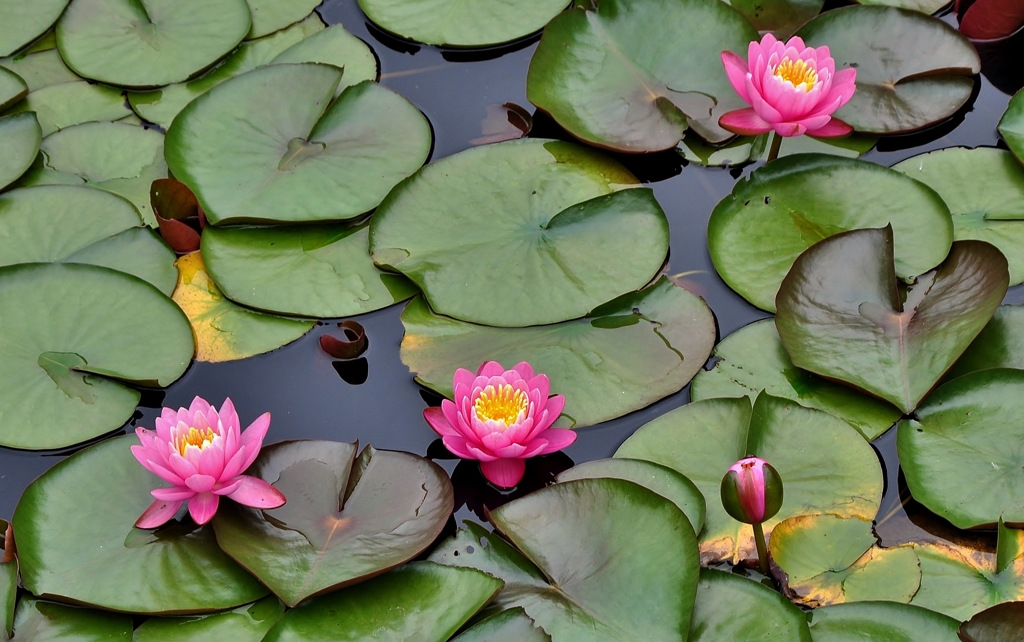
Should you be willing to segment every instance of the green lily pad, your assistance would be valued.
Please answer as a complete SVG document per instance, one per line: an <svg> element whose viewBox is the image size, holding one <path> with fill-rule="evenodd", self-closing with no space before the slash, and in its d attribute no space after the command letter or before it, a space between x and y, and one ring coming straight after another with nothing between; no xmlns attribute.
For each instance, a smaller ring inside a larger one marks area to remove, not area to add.
<svg viewBox="0 0 1024 642"><path fill-rule="evenodd" d="M820 12L824 4L824 0L729 0L729 4L742 13L755 28L762 32L771 32L778 38L785 41L801 26Z"/></svg>
<svg viewBox="0 0 1024 642"><path fill-rule="evenodd" d="M79 452L55 465L30 485L19 502L13 521L17 539L23 585L36 596L52 597L124 612L158 614L199 613L225 609L252 602L267 594L267 589L219 550L211 528L195 526L189 519L174 521L155 531L137 529L132 525L153 500L149 491L166 483L139 465L130 452L130 446L139 442L134 435L110 439ZM103 519L96 519L96 510L102 510Z"/></svg>
<svg viewBox="0 0 1024 642"><path fill-rule="evenodd" d="M150 204L150 186L153 181L167 176L167 167L163 157L164 136L157 131L123 123L97 122L71 127L46 137L40 147L44 158L25 174L19 185L82 184L111 192L127 199L134 205L147 225L155 228L157 223Z"/></svg>
<svg viewBox="0 0 1024 642"><path fill-rule="evenodd" d="M211 223L268 222L291 222L352 219L376 207L395 184L415 171L426 160L431 144L430 124L413 104L374 82L363 82L345 89L337 99L330 102L342 78L343 70L320 63L269 65L232 78L193 101L175 119L167 134L166 159L175 177L194 191Z"/></svg>
<svg viewBox="0 0 1024 642"><path fill-rule="evenodd" d="M559 483L581 479L609 478L630 481L646 488L670 500L687 516L695 534L699 534L703 526L706 509L706 502L700 490L687 478L674 470L649 461L620 458L612 458L585 462L559 474L555 481Z"/></svg>
<svg viewBox="0 0 1024 642"><path fill-rule="evenodd" d="M934 189L948 205L952 215L954 239L959 240L975 239L988 242L1000 249L1006 257L1009 265L1011 286L1024 282L1024 169L1008 151L991 148L948 148L910 158L894 166L894 170L902 172Z"/></svg>
<svg viewBox="0 0 1024 642"><path fill-rule="evenodd" d="M1024 389L1024 371L1007 369L990 369L957 378L935 391L919 408L916 417L901 422L898 435L898 452L907 483L915 499L959 528L993 527L1000 518L1012 523L1024 523L1024 453L1012 446L1024 439L1024 428L1016 418L1020 416Z"/></svg>
<svg viewBox="0 0 1024 642"><path fill-rule="evenodd" d="M132 620L130 615L115 614L39 600L26 595L19 603L15 618L15 631L14 642L25 642L47 640L58 640L62 642L111 642L115 641L132 642Z"/></svg>
<svg viewBox="0 0 1024 642"><path fill-rule="evenodd" d="M444 642L502 589L501 581L473 569L448 567L428 562L413 562L354 587L316 598L289 610L265 638L263 642L337 642L370 640L413 640L427 642Z"/></svg>
<svg viewBox="0 0 1024 642"><path fill-rule="evenodd" d="M435 0L425 3L414 0L359 0L359 6L373 22L384 30L407 39L427 44L457 47L485 47L514 41L539 31L569 4L568 0L525 0L514 3L496 3L489 0Z"/></svg>
<svg viewBox="0 0 1024 642"><path fill-rule="evenodd" d="M131 110L126 106L121 90L106 86L82 81L74 81L50 85L30 92L26 98L12 107L11 111L15 113L19 112L34 111L41 127L43 136L47 136L59 130L75 125L97 121L114 121L131 114Z"/></svg>
<svg viewBox="0 0 1024 642"><path fill-rule="evenodd" d="M199 251L181 257L176 263L178 274L177 284L172 297L185 312L192 324L197 344L196 360L202 362L222 362L242 359L274 350L295 340L307 333L316 321L295 319L261 313L237 305L226 299L207 273Z"/></svg>
<svg viewBox="0 0 1024 642"><path fill-rule="evenodd" d="M844 420L858 430L866 440L872 441L893 426L902 416L902 412L892 405L794 366L781 342L773 319L766 319L746 326L730 335L717 345L713 353L717 360L711 370L701 370L693 379L690 393L692 401L721 397L747 396L753 400L762 389L774 396L792 400L803 406L823 411Z"/></svg>
<svg viewBox="0 0 1024 642"><path fill-rule="evenodd" d="M550 377L553 393L564 394L569 402L558 425L580 427L596 424L642 408L683 388L704 364L715 341L714 317L703 300L661 277L654 285L610 302L584 318L550 326L519 328L495 328L465 323L432 313L421 296L411 301L401 316L406 331L400 357L414 374L418 382L450 398L452 377L459 367L474 370L487 359L509 364L526 361Z"/></svg>
<svg viewBox="0 0 1024 642"><path fill-rule="evenodd" d="M520 607L555 640L583 640L605 642L638 639L686 639L699 573L697 544L686 516L671 501L637 484L619 479L584 479L551 485L490 512L490 519L521 553L499 537L472 523L436 548L429 559L446 565L475 567L505 581L505 589L496 598L494 609Z"/></svg>
<svg viewBox="0 0 1024 642"><path fill-rule="evenodd" d="M19 263L46 262L90 263L132 274L151 283L165 294L170 295L175 286L174 254L151 229L140 227L141 221L134 207L124 199L96 190L76 186L53 185L18 189L0 194L0 224L5 232L0 238L0 266Z"/></svg>
<svg viewBox="0 0 1024 642"><path fill-rule="evenodd" d="M16 74L24 80L28 87L30 92L52 85L69 82L81 81L82 79L69 69L64 63L58 51L54 48L31 53L20 54L0 59L0 66Z"/></svg>
<svg viewBox="0 0 1024 642"><path fill-rule="evenodd" d="M371 223L370 252L377 265L402 272L420 286L435 312L466 321L504 327L546 324L581 317L596 306L647 284L661 269L668 251L668 221L650 189L621 189L636 180L615 162L571 143L526 139L473 148L431 164L395 188L381 204Z"/></svg>
<svg viewBox="0 0 1024 642"><path fill-rule="evenodd" d="M995 313L1006 291L1008 280L1006 260L996 247L980 241L955 241L947 259L934 271L919 277L902 302L893 266L893 237L891 228L849 231L821 241L799 256L778 292L776 325L783 344L796 366L851 385L891 402L905 412L912 412Z"/></svg>
<svg viewBox="0 0 1024 642"><path fill-rule="evenodd" d="M79 75L97 81L127 87L155 87L187 80L209 67L236 47L250 30L251 20L249 8L245 0L75 0L62 15L56 26L57 45L67 65Z"/></svg>
<svg viewBox="0 0 1024 642"><path fill-rule="evenodd" d="M15 73L5 68L0 67L0 112L4 111L10 106L25 97L29 91L28 86L22 78Z"/></svg>
<svg viewBox="0 0 1024 642"><path fill-rule="evenodd" d="M856 517L842 518L831 515L804 515L790 518L775 526L770 543L771 557L782 572L783 593L799 604L813 608L848 602L881 600L908 603L921 586L921 571L913 546L906 545L889 548L878 547L870 520Z"/></svg>
<svg viewBox="0 0 1024 642"><path fill-rule="evenodd" d="M723 113L748 106L729 85L719 54L726 49L745 56L749 41L759 40L758 33L738 11L716 0L601 0L596 9L578 3L549 22L531 63L527 83L527 98L579 139L598 146L632 152L658 151L675 147L688 126L707 141L718 143L734 135L718 126L718 119ZM686 25L685 36L681 38L680 25Z"/></svg>
<svg viewBox="0 0 1024 642"><path fill-rule="evenodd" d="M945 7L949 4L948 0L858 0L858 4L865 5L877 5L897 7L915 11L925 14L932 14Z"/></svg>
<svg viewBox="0 0 1024 642"><path fill-rule="evenodd" d="M13 547L9 545L14 541L7 538L12 532L8 522L0 519L0 532L5 534L0 540L0 637L4 636L8 638L12 635L18 585L18 566Z"/></svg>
<svg viewBox="0 0 1024 642"><path fill-rule="evenodd" d="M332 65L343 69L342 79L335 91L336 97L344 89L364 81L376 81L379 74L378 63L372 49L361 40L344 29L341 24L335 24L307 37L275 56L271 62L275 64L320 63Z"/></svg>
<svg viewBox="0 0 1024 642"><path fill-rule="evenodd" d="M305 18L319 5L322 0L247 0L252 18L252 24L246 39L256 39L281 30Z"/></svg>
<svg viewBox="0 0 1024 642"><path fill-rule="evenodd" d="M727 284L753 304L765 310L774 311L778 288L800 254L821 240L849 230L892 225L895 242L896 275L904 279L922 274L935 267L946 257L954 238L949 209L934 190L874 163L818 154L802 154L775 160L737 184L732 193L715 207L708 224L708 248L717 272Z"/></svg>
<svg viewBox="0 0 1024 642"><path fill-rule="evenodd" d="M24 174L32 164L36 157L42 138L42 134L39 122L33 112L24 112L0 117L0 189L5 188Z"/></svg>
<svg viewBox="0 0 1024 642"><path fill-rule="evenodd" d="M717 642L745 640L763 642L812 642L804 614L775 591L757 582L730 573L704 568L701 572L688 642Z"/></svg>
<svg viewBox="0 0 1024 642"><path fill-rule="evenodd" d="M154 617L145 621L135 631L131 642L188 642L194 640L216 640L220 642L260 642L268 631L281 617L285 610L284 605L274 596L269 596L252 604L248 604L226 612L208 615L173 617Z"/></svg>
<svg viewBox="0 0 1024 642"><path fill-rule="evenodd" d="M1024 628L1024 602L1011 602L994 606L973 616L970 620L962 624L958 632L963 642L1013 642Z"/></svg>
<svg viewBox="0 0 1024 642"><path fill-rule="evenodd" d="M367 253L368 227L364 224L353 228L343 225L283 226L264 228L206 228L202 236L202 254L208 272L227 297L243 305L272 312L322 318L350 316L383 308L413 296L417 290L404 276L382 272L374 265Z"/></svg>
<svg viewBox="0 0 1024 642"><path fill-rule="evenodd" d="M863 642L868 639L889 642L959 642L957 635L958 621L944 615L920 607L892 602L879 601L843 604L817 609L807 614L813 642Z"/></svg>
<svg viewBox="0 0 1024 642"><path fill-rule="evenodd" d="M0 426L0 445L29 449L51 449L73 445L118 428L132 415L141 394L107 378L153 386L166 386L178 378L190 364L194 347L191 328L183 312L156 288L128 274L86 264L18 264L0 269L0 357L5 365L0 371L0 407L4 408L4 420Z"/></svg>
<svg viewBox="0 0 1024 642"><path fill-rule="evenodd" d="M453 491L447 473L433 462L407 453L378 451L369 446L356 458L356 444L318 441L293 441L265 447L249 472L275 485L289 500L283 507L261 511L230 503L221 509L213 521L219 546L253 573L289 606L294 606L306 598L360 582L415 557L437 538L453 509Z"/></svg>
<svg viewBox="0 0 1024 642"><path fill-rule="evenodd" d="M505 610L486 618L453 639L452 642L494 642L500 640L523 642L552 642L550 636L536 625L534 621L528 616L522 608L518 607Z"/></svg>
<svg viewBox="0 0 1024 642"><path fill-rule="evenodd" d="M0 13L4 18L0 28L0 56L7 56L21 49L43 35L59 18L70 0L34 0L28 3L21 0L0 0Z"/></svg>
<svg viewBox="0 0 1024 642"><path fill-rule="evenodd" d="M1020 90L1012 97L1005 112L999 122L997 129L1019 161L1024 162L1024 90Z"/></svg>
<svg viewBox="0 0 1024 642"><path fill-rule="evenodd" d="M685 159L703 166L734 166L743 164L753 160L766 160L770 145L770 133L758 136L739 136L719 145L709 144L696 137L689 137L680 142L676 150ZM880 139L876 136L863 134L853 134L843 138L814 138L807 135L783 138L777 158L807 153L827 154L849 158L856 158L870 151Z"/></svg>
<svg viewBox="0 0 1024 642"><path fill-rule="evenodd" d="M946 375L947 380L970 373L995 368L1007 368L1024 369L1024 306L1013 306L1003 305L998 308L992 318Z"/></svg>
<svg viewBox="0 0 1024 642"><path fill-rule="evenodd" d="M852 6L825 12L802 27L797 33L811 47L828 45L838 69L855 66L857 70L856 91L851 100L835 114L860 132L885 134L917 130L950 117L969 99L974 87L973 76L979 73L981 66L978 54L972 44L953 27L939 20L913 10L882 6Z"/></svg>
<svg viewBox="0 0 1024 642"><path fill-rule="evenodd" d="M704 530L700 539L702 562L706 564L728 559L734 563L757 559L751 526L734 521L725 511L720 500L721 479L732 464L749 454L763 458L777 469L785 485L785 498L780 513L763 524L767 534L781 521L794 516L828 512L843 517L874 518L880 504L883 481L879 461L870 445L847 423L823 412L806 408L762 392L753 404L746 398L711 399L690 403L644 425L620 446L614 456L650 460L677 470L690 479L703 493L708 504ZM826 477L829 484L820 483Z"/></svg>

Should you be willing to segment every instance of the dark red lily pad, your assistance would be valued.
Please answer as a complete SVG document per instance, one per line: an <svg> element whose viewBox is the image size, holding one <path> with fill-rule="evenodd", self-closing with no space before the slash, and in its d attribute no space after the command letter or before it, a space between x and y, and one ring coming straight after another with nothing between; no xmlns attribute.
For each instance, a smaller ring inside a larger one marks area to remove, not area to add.
<svg viewBox="0 0 1024 642"><path fill-rule="evenodd" d="M342 331L345 339L341 339L329 334L325 334L320 337L320 345L322 350L336 359L345 360L355 359L365 352L368 347L368 341L363 326L355 321L348 320L337 324Z"/></svg>
<svg viewBox="0 0 1024 642"><path fill-rule="evenodd" d="M486 106L487 115L481 122L481 130L482 136L468 141L473 145L479 145L507 141L521 138L529 134L533 126L533 117L526 109L515 103L507 102L503 104L494 104Z"/></svg>
<svg viewBox="0 0 1024 642"><path fill-rule="evenodd" d="M960 31L969 38L976 40L993 40L1008 37L1024 26L1024 3L1020 0L976 0L964 12L960 22Z"/></svg>
<svg viewBox="0 0 1024 642"><path fill-rule="evenodd" d="M158 222L161 236L179 255L199 250L201 232L206 223L205 216L195 196L189 188L182 183L172 178L153 180L150 192L151 206Z"/></svg>

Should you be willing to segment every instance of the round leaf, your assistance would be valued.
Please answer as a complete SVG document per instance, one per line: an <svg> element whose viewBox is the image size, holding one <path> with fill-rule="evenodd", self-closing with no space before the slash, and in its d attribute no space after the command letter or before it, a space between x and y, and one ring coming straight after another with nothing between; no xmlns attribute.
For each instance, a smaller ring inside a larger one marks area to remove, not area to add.
<svg viewBox="0 0 1024 642"><path fill-rule="evenodd" d="M206 228L202 236L202 255L209 273L228 298L246 306L278 313L322 318L350 316L383 308L408 298L417 291L405 277L380 271L373 263L367 253L368 228L364 225L354 228L342 225L280 226L268 228Z"/></svg>
<svg viewBox="0 0 1024 642"><path fill-rule="evenodd" d="M342 78L342 69L322 64L272 64L230 79L193 101L175 119L167 134L166 157L174 176L194 191L211 223L264 222L287 222L352 219L376 207L395 184L413 172L425 162L432 142L429 124L417 108L400 96L370 81L347 87L337 99L330 102Z"/></svg>
<svg viewBox="0 0 1024 642"><path fill-rule="evenodd" d="M494 642L498 640L504 640L522 642L551 642L551 638L543 630L538 627L522 608L518 607L502 611L481 621L452 640L452 642Z"/></svg>
<svg viewBox="0 0 1024 642"><path fill-rule="evenodd" d="M0 26L0 56L7 56L21 49L44 34L59 18L70 0L35 0L28 2L21 0L0 0L0 14L4 18Z"/></svg>
<svg viewBox="0 0 1024 642"><path fill-rule="evenodd" d="M24 80L15 73L5 68L0 67L0 112L2 112L10 106L25 97L28 92L28 87Z"/></svg>
<svg viewBox="0 0 1024 642"><path fill-rule="evenodd" d="M915 11L885 6L852 6L825 12L802 27L798 32L810 47L828 46L838 68L857 67L856 91L850 101L836 113L837 117L852 125L856 131L883 134L917 130L951 116L969 99L974 87L972 76L980 72L980 57L968 40L947 23Z"/></svg>
<svg viewBox="0 0 1024 642"><path fill-rule="evenodd" d="M784 42L802 25L820 12L824 4L823 0L730 0L728 3L742 13L758 31L769 31Z"/></svg>
<svg viewBox="0 0 1024 642"><path fill-rule="evenodd" d="M1007 368L1024 369L1024 306L1004 306L998 308L992 318L946 375L946 380L974 372L994 368Z"/></svg>
<svg viewBox="0 0 1024 642"><path fill-rule="evenodd" d="M152 501L149 490L166 485L161 479L146 470L132 457L130 446L139 442L134 435L111 439L74 454L51 468L28 487L17 506L14 518L23 582L26 589L41 597L51 596L113 610L137 613L169 614L220 610L251 602L266 594L266 589L218 549L211 528L195 526L191 521L172 522L156 531L135 529L133 523ZM95 516L101 506L102 520Z"/></svg>
<svg viewBox="0 0 1024 642"><path fill-rule="evenodd" d="M268 631L281 617L285 610L284 605L274 596L269 596L253 604L244 605L233 610L217 614L168 618L152 617L141 624L134 632L132 642L188 642L194 640L216 640L220 642L261 642Z"/></svg>
<svg viewBox="0 0 1024 642"><path fill-rule="evenodd" d="M775 591L754 581L729 573L706 568L701 570L700 577L688 642L722 642L728 640L746 640L762 642L811 642L811 637L804 614Z"/></svg>
<svg viewBox="0 0 1024 642"><path fill-rule="evenodd" d="M1004 114L998 124L998 130L1017 159L1024 163L1024 89L1018 92L1011 99Z"/></svg>
<svg viewBox="0 0 1024 642"><path fill-rule="evenodd" d="M110 642L117 641L130 642L132 638L132 621L130 616L113 614L95 610L75 607L38 600L30 596L25 596L20 601L15 618L16 636L13 638L15 642L43 640L59 640L63 642Z"/></svg>
<svg viewBox="0 0 1024 642"><path fill-rule="evenodd" d="M997 605L975 615L968 621L963 623L959 630L959 635L964 642L1013 642L1024 628L1024 602L1013 602Z"/></svg>
<svg viewBox="0 0 1024 642"><path fill-rule="evenodd" d="M78 80L50 85L30 92L26 98L11 108L13 112L35 111L44 137L59 130L75 125L97 121L111 121L123 118L131 114L131 110L126 106L123 95L119 89Z"/></svg>
<svg viewBox="0 0 1024 642"><path fill-rule="evenodd" d="M466 323L433 314L421 296L411 301L401 316L406 331L400 356L421 384L450 397L452 377L459 367L474 370L484 361L493 360L508 364L527 361L550 378L553 393L564 394L569 402L563 414L569 425L580 427L596 424L644 407L683 388L706 361L715 340L714 317L703 300L663 278L650 287L603 305L585 318L549 326L521 328L494 328Z"/></svg>
<svg viewBox="0 0 1024 642"><path fill-rule="evenodd" d="M34 112L24 112L0 117L0 190L17 180L35 161L42 137L41 127Z"/></svg>
<svg viewBox="0 0 1024 642"><path fill-rule="evenodd" d="M0 59L0 66L16 74L24 80L28 87L30 92L52 85L69 82L81 81L81 78L68 69L56 48L52 48L30 53L25 53L10 57Z"/></svg>
<svg viewBox="0 0 1024 642"><path fill-rule="evenodd" d="M246 38L251 39L258 38L278 31L306 17L320 4L320 0L247 0L252 18L251 28Z"/></svg>
<svg viewBox="0 0 1024 642"><path fill-rule="evenodd" d="M402 272L419 285L435 311L458 319L495 326L514 327L554 323L583 316L598 305L645 285L659 272L668 250L668 222L652 191L645 189L621 189L636 180L615 161L570 143L529 139L473 148L431 164L395 188L379 207L371 223L370 252L377 265Z"/></svg>
<svg viewBox="0 0 1024 642"><path fill-rule="evenodd" d="M251 24L249 8L244 0L75 0L62 15L56 26L57 45L68 66L83 77L114 85L133 87L153 87L184 81L212 65L235 47L249 31Z"/></svg>
<svg viewBox="0 0 1024 642"><path fill-rule="evenodd" d="M282 507L270 510L257 510L230 503L219 511L213 522L219 546L253 573L290 607L306 598L357 583L415 557L437 538L453 510L453 491L447 473L431 461L406 453L379 451L367 447L357 460L355 444L317 441L293 441L266 447L248 472L275 485L289 501Z"/></svg>
<svg viewBox="0 0 1024 642"><path fill-rule="evenodd" d="M933 14L950 4L947 0L859 0L857 4L868 5L877 5L897 7L911 10L926 14Z"/></svg>
<svg viewBox="0 0 1024 642"><path fill-rule="evenodd" d="M922 274L941 263L949 251L954 236L949 209L934 191L893 171L873 163L819 154L803 154L779 159L752 173L747 180L738 182L732 193L715 207L708 224L708 249L718 273L726 283L754 305L775 312L775 299L780 285L799 255L820 240L848 230L892 225L895 247L896 275L904 279Z"/></svg>
<svg viewBox="0 0 1024 642"><path fill-rule="evenodd" d="M866 640L884 640L888 642L959 642L956 631L959 623L950 617L919 607L891 602L862 602L849 604L842 604L815 610L807 615L813 642L862 642Z"/></svg>
<svg viewBox="0 0 1024 642"><path fill-rule="evenodd" d="M0 268L0 358L5 366L0 371L0 407L4 407L4 420L0 426L0 445L30 449L52 449L79 443L122 426L135 410L140 393L104 377L151 386L166 386L181 376L190 363L194 346L188 319L173 302L149 284L127 274L92 265L51 263L47 264L23 264Z"/></svg>

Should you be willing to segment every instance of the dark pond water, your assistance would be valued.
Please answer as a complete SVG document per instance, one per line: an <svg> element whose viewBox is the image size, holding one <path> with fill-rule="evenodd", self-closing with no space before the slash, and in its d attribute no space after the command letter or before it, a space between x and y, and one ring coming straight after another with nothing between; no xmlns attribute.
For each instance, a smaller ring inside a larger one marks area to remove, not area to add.
<svg viewBox="0 0 1024 642"><path fill-rule="evenodd" d="M266 410L273 416L268 443L296 437L348 441L439 457L445 454L422 417L423 408L437 397L420 389L398 357L403 328L399 318L402 305L357 318L365 326L370 345L363 362L336 363L319 349L319 336L326 332L341 334L334 322L321 322L304 338L272 353L237 362L218 364L197 363L167 391L147 391L131 425L152 426L161 406L187 406L196 394L218 404L228 395L233 399L245 425ZM319 10L326 23L341 23L373 48L381 62L382 83L414 102L430 119L435 133L434 160L471 147L470 140L480 137L487 106L511 102L526 106L526 72L538 38L490 52L447 52L397 41L371 26L354 0L327 0ZM639 177L650 184L671 222L670 274L686 273L685 286L706 299L717 318L720 338L768 314L747 304L716 276L707 251L705 226L715 204L730 192L736 180L757 166L730 170L686 165L674 151L646 157L619 157ZM999 143L995 127L1011 94L1024 83L1019 64L1006 65L994 57L978 82L974 99L951 120L924 133L884 141L864 158L887 166L922 152L952 146L991 146ZM688 401L688 388L641 411L585 430L565 453L532 462L524 486L535 487L574 463L610 456L620 443L644 423ZM899 484L893 431L874 442L885 463L887 484L877 529L885 544L955 535L913 502L905 504L906 491ZM70 452L31 453L0 448L0 517L9 518L27 484ZM438 459L455 478L459 518L469 518L485 504L493 507L504 498L486 488L474 465ZM570 138L548 119L538 114L534 135ZM1024 303L1024 286L1009 292L1007 302ZM1024 57L1020 47L1006 58L1012 63ZM994 538L982 537L994 546Z"/></svg>

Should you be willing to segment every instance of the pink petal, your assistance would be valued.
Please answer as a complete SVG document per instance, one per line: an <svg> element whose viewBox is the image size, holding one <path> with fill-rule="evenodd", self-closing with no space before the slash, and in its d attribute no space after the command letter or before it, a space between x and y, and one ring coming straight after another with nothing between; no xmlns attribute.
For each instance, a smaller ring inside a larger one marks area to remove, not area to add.
<svg viewBox="0 0 1024 642"><path fill-rule="evenodd" d="M198 473L205 475L209 475L220 480L225 464L225 456L223 448L223 438L217 436L213 443L201 451L199 459Z"/></svg>
<svg viewBox="0 0 1024 642"><path fill-rule="evenodd" d="M212 490L213 493L221 496L230 495L238 490L242 484L245 476L240 475L226 482L217 483Z"/></svg>
<svg viewBox="0 0 1024 642"><path fill-rule="evenodd" d="M461 368L457 369L453 378L453 390L459 388L461 385L471 389L476 376L474 373L466 369Z"/></svg>
<svg viewBox="0 0 1024 642"><path fill-rule="evenodd" d="M218 414L220 422L225 429L233 426L239 428L240 428L240 421L232 401L228 398L225 399Z"/></svg>
<svg viewBox="0 0 1024 642"><path fill-rule="evenodd" d="M530 439L535 431L535 420L531 417L527 417L520 422L508 428L505 433L510 442L519 443L524 443Z"/></svg>
<svg viewBox="0 0 1024 642"><path fill-rule="evenodd" d="M219 496L209 492L205 492L198 494L188 502L188 508L193 520L199 525L203 525L209 522L215 514L219 505Z"/></svg>
<svg viewBox="0 0 1024 642"><path fill-rule="evenodd" d="M749 69L747 64L744 60L734 53L730 51L722 51L721 56L728 80L736 92L745 102L750 103L748 96L746 86L746 79Z"/></svg>
<svg viewBox="0 0 1024 642"><path fill-rule="evenodd" d="M551 429L544 432L541 436L549 442L540 454L548 454L562 449L574 443L578 435L575 431L566 429Z"/></svg>
<svg viewBox="0 0 1024 642"><path fill-rule="evenodd" d="M800 50L807 48L805 44L801 37L797 36L793 36L784 44L788 48L794 48Z"/></svg>
<svg viewBox="0 0 1024 642"><path fill-rule="evenodd" d="M501 364L495 361L489 361L482 364L477 371L477 377L485 377L492 378L490 377L500 376L504 373L504 369Z"/></svg>
<svg viewBox="0 0 1024 642"><path fill-rule="evenodd" d="M768 103L761 93L754 91L752 86L749 85L751 79L748 79L748 91L750 98L751 106L757 114L765 121L769 123L774 123L782 120L781 114L772 106ZM777 80L773 75L764 82L776 82Z"/></svg>
<svg viewBox="0 0 1024 642"><path fill-rule="evenodd" d="M445 399L442 403L442 407L431 407L424 409L423 413L426 421L436 433L442 436L448 434L457 434L455 427L458 421L457 412L453 403Z"/></svg>
<svg viewBox="0 0 1024 642"><path fill-rule="evenodd" d="M541 400L545 400L550 396L550 380L545 374L539 374L528 379L527 384L528 388L537 394Z"/></svg>
<svg viewBox="0 0 1024 642"><path fill-rule="evenodd" d="M157 488L151 491L151 495L158 500L165 502L176 502L179 504L184 501L188 500L196 494L194 491L186 487L176 486L168 488Z"/></svg>
<svg viewBox="0 0 1024 642"><path fill-rule="evenodd" d="M162 479L167 482L179 486L184 485L184 479L161 465L157 462L149 458L143 465L148 470Z"/></svg>
<svg viewBox="0 0 1024 642"><path fill-rule="evenodd" d="M210 492L218 480L214 476L200 474L196 474L186 479L185 483L187 487L200 494L205 494Z"/></svg>
<svg viewBox="0 0 1024 642"><path fill-rule="evenodd" d="M493 449L491 450L498 458L514 458L521 457L526 452L527 448L525 445L513 443L501 448Z"/></svg>
<svg viewBox="0 0 1024 642"><path fill-rule="evenodd" d="M262 479L250 476L240 476L241 485L232 493L227 495L229 499L250 507L266 509L279 507L285 504L286 500L285 496L276 488Z"/></svg>
<svg viewBox="0 0 1024 642"><path fill-rule="evenodd" d="M806 132L808 135L821 138L829 138L845 136L853 132L853 127L838 118L832 117L826 125L815 130Z"/></svg>
<svg viewBox="0 0 1024 642"><path fill-rule="evenodd" d="M774 124L774 131L784 137L792 137L801 135L806 132L806 127L798 123L784 122Z"/></svg>
<svg viewBox="0 0 1024 642"><path fill-rule="evenodd" d="M235 452L226 463L218 479L231 479L240 473L244 470L243 465L246 460L246 449L242 447Z"/></svg>
<svg viewBox="0 0 1024 642"><path fill-rule="evenodd" d="M481 444L488 452L497 453L495 452L512 444L511 440L502 432L494 432L482 436L481 440Z"/></svg>
<svg viewBox="0 0 1024 642"><path fill-rule="evenodd" d="M523 361L513 366L512 371L516 372L523 380L531 380L535 375L533 367L527 362Z"/></svg>
<svg viewBox="0 0 1024 642"><path fill-rule="evenodd" d="M744 108L746 109L735 110L722 115L719 120L719 125L723 128L731 132L738 134L751 136L766 133L772 130L772 126L755 113L752 108Z"/></svg>
<svg viewBox="0 0 1024 642"><path fill-rule="evenodd" d="M525 461L522 459L515 458L513 459L499 459L495 461L485 462L480 462L480 468L482 473L487 480L499 488L511 488L517 485L524 475L525 471Z"/></svg>
<svg viewBox="0 0 1024 642"><path fill-rule="evenodd" d="M460 436L451 435L447 435L441 438L445 446L448 450L457 456L464 459L476 459L476 457L469 449L468 443L466 439Z"/></svg>
<svg viewBox="0 0 1024 642"><path fill-rule="evenodd" d="M560 416L564 407L565 399L564 395L554 395L547 400L542 419L538 421L534 431L535 435L544 430L548 429Z"/></svg>
<svg viewBox="0 0 1024 642"><path fill-rule="evenodd" d="M246 458L243 463L242 470L246 470L255 460L258 455L262 445L263 440L268 432L271 419L271 413L267 412L259 417L242 432L241 437L241 444L244 448L246 452Z"/></svg>
<svg viewBox="0 0 1024 642"><path fill-rule="evenodd" d="M142 529L151 529L162 525L173 518L180 507L182 502L168 502L156 500L145 510L135 523L136 527Z"/></svg>
<svg viewBox="0 0 1024 642"><path fill-rule="evenodd" d="M466 458L473 459L477 459L483 462L487 462L494 461L498 458L492 454L467 442L466 446L471 456Z"/></svg>
<svg viewBox="0 0 1024 642"><path fill-rule="evenodd" d="M183 457L176 452L172 452L167 462L174 473L184 480L198 473L196 467Z"/></svg>
<svg viewBox="0 0 1024 642"><path fill-rule="evenodd" d="M201 413L205 415L211 408L211 405L204 399L198 396L196 396L191 403L189 407L188 412L193 416L197 413Z"/></svg>
<svg viewBox="0 0 1024 642"><path fill-rule="evenodd" d="M813 116L806 118L802 118L795 121L798 124L804 127L806 131L816 130L827 125L831 118L831 116L826 116Z"/></svg>

